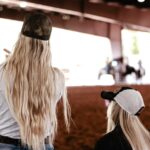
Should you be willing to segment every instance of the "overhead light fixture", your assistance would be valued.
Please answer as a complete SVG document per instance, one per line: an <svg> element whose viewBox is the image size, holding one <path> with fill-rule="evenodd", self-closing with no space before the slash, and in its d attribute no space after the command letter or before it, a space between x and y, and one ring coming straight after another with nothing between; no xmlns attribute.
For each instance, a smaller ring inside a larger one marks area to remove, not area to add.
<svg viewBox="0 0 150 150"><path fill-rule="evenodd" d="M70 15L64 15L66 14L62 15L62 19L65 20L70 20Z"/></svg>
<svg viewBox="0 0 150 150"><path fill-rule="evenodd" d="M145 1L145 0L136 0L140 3L146 2Z"/></svg>
<svg viewBox="0 0 150 150"><path fill-rule="evenodd" d="M27 2L23 1L22 0L19 4L20 7L23 8L27 7Z"/></svg>
<svg viewBox="0 0 150 150"><path fill-rule="evenodd" d="M94 3L100 3L104 1L102 0L89 0L89 2Z"/></svg>

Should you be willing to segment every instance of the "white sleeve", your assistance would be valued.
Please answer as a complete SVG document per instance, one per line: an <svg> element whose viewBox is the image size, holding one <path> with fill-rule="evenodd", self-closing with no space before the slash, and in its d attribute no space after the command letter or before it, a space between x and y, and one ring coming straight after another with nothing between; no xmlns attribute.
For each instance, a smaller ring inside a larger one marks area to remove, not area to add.
<svg viewBox="0 0 150 150"><path fill-rule="evenodd" d="M59 101L64 92L65 88L65 79L64 75L59 69L55 68L54 69L54 76L55 90L55 98L57 102Z"/></svg>
<svg viewBox="0 0 150 150"><path fill-rule="evenodd" d="M3 70L4 64L0 64L0 92L3 88Z"/></svg>

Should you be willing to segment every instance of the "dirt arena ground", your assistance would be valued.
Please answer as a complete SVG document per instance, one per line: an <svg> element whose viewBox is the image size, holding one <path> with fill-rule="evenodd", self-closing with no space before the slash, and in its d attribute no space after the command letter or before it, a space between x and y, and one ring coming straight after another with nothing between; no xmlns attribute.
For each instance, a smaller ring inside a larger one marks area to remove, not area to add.
<svg viewBox="0 0 150 150"><path fill-rule="evenodd" d="M58 107L59 129L55 142L55 150L93 150L95 143L99 138L101 136L105 133L106 129L106 107L104 102L100 97L100 91L104 90L110 90L118 88L120 86L95 86L93 87L69 87L68 90L68 96L72 111L72 119L70 133L67 133L64 126L62 111L60 106ZM146 106L146 107L140 117L141 120L146 127L150 130L150 85L131 85L131 87L133 87L139 90L142 94L143 95Z"/></svg>

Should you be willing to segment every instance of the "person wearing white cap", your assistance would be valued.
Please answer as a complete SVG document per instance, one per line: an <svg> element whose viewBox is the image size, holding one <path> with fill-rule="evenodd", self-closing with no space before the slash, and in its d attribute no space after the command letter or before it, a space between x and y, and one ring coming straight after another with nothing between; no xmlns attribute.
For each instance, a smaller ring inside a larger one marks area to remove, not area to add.
<svg viewBox="0 0 150 150"><path fill-rule="evenodd" d="M96 142L94 150L150 150L150 134L149 132L144 126L141 122L138 117L140 114L142 109L145 107L144 102L142 96L139 91L129 87L122 87L118 92L106 91L102 91L101 93L101 97L106 100L110 101L107 111L107 119L108 117L107 124L107 133Z"/></svg>

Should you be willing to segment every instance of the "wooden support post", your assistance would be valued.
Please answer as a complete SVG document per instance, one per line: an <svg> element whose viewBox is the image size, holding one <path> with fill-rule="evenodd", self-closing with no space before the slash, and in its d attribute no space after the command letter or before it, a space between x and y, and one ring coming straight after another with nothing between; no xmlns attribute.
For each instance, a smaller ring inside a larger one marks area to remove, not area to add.
<svg viewBox="0 0 150 150"><path fill-rule="evenodd" d="M110 24L108 31L108 38L110 39L112 50L113 59L119 58L122 57L123 53L122 55L122 44L121 35L121 31L122 27L120 25L114 24Z"/></svg>

